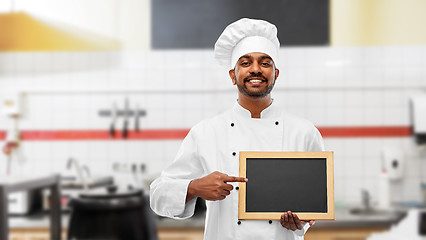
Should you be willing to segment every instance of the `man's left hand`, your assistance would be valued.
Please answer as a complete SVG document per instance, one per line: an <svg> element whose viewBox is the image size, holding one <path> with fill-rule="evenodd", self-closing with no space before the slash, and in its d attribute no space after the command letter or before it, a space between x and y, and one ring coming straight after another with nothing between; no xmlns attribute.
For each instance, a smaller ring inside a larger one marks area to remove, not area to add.
<svg viewBox="0 0 426 240"><path fill-rule="evenodd" d="M302 230L304 226L308 221L311 227L314 223L314 220L304 221L300 220L297 215L293 213L290 210L282 215L281 216L280 222L283 227L289 230L295 231L296 230Z"/></svg>

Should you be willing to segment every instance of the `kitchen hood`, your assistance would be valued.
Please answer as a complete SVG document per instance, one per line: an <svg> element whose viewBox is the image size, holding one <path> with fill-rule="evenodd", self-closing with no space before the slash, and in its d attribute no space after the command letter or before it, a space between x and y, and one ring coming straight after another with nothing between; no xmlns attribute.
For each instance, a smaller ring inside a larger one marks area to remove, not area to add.
<svg viewBox="0 0 426 240"><path fill-rule="evenodd" d="M77 28L64 24L60 24L50 21L46 21L23 12L0 13L0 51L92 51L115 50L119 49L120 44L117 40Z"/></svg>

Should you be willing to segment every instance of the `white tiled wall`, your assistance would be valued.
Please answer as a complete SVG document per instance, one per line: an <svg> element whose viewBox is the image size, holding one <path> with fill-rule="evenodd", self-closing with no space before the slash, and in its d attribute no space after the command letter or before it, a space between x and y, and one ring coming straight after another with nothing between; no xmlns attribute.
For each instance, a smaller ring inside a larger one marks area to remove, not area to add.
<svg viewBox="0 0 426 240"><path fill-rule="evenodd" d="M141 118L141 127L145 129L184 129L189 128L204 118L212 116L232 106L236 96L236 91L228 76L227 69L216 65L212 50L177 50L173 51L127 52L60 52L0 53L0 93L23 92L23 116L19 123L20 130L107 130L112 120L97 115L100 109L111 109L114 103L123 109L125 98L129 99L131 108L139 107L147 111L147 116ZM273 92L275 103L293 113L309 119L317 126L409 126L409 98L413 95L426 93L426 46L384 46L378 47L337 47L281 48L279 63L280 76ZM95 175L114 174L123 184L132 184L133 178L129 174L113 173L112 166L115 162L126 163L147 163L148 176L156 176L165 165L173 159L181 140L156 141L112 141L23 141L21 148L23 157L13 160L13 174L24 174L59 172L65 171L67 158L72 157L89 166ZM401 149L406 161L405 178L392 186L394 201L415 201L421 199L419 188L420 181L426 181L426 158L416 147L411 137L397 138L325 138L326 149L335 151L335 193L338 204L356 204L360 202L361 189L368 189L376 199L378 175L381 169L381 151L384 147ZM8 130L12 125L12 120L1 114L0 119L0 130ZM2 175L5 170L5 156L0 154L0 169ZM120 130L124 120L118 119L116 126Z"/></svg>

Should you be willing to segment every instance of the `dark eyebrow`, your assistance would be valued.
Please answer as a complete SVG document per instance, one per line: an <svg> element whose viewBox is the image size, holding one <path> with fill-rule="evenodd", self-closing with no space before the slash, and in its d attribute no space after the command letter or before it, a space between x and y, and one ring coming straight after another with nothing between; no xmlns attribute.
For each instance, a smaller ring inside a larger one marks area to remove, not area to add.
<svg viewBox="0 0 426 240"><path fill-rule="evenodd" d="M267 59L271 60L273 63L273 59L271 57L267 55L264 55L260 57L262 60ZM238 60L238 61L244 58L249 59L251 59L254 58L250 55L245 55L241 56Z"/></svg>
<svg viewBox="0 0 426 240"><path fill-rule="evenodd" d="M269 56L262 56L261 59L268 59L272 61L274 60Z"/></svg>

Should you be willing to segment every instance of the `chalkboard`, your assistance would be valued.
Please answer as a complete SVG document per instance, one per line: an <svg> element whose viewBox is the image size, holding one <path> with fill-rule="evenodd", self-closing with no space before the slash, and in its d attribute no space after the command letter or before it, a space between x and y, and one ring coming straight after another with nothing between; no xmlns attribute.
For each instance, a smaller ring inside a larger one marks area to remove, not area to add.
<svg viewBox="0 0 426 240"><path fill-rule="evenodd" d="M329 44L329 0L267 0L246 0L242 1L218 0L156 0L151 2L152 13L151 18L151 41L153 49L178 49L213 48L215 42L227 25L243 17L266 20L276 25L278 29L278 37L282 46L308 46L313 45L325 46Z"/></svg>
<svg viewBox="0 0 426 240"><path fill-rule="evenodd" d="M240 152L240 176L248 178L248 183L240 183L239 204L239 219L256 219L279 220L282 214L287 211L291 211L297 214L299 218L307 220L334 219L333 152Z"/></svg>

